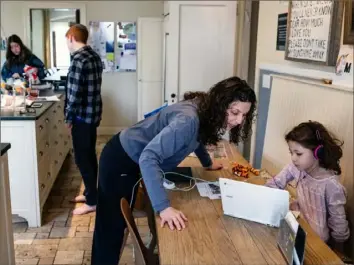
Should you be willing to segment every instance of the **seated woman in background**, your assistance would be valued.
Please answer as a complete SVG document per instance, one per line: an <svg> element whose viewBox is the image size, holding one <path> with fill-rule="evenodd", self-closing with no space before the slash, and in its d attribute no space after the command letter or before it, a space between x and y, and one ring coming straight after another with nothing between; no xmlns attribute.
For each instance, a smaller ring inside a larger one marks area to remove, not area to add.
<svg viewBox="0 0 354 265"><path fill-rule="evenodd" d="M44 68L45 67L42 61L36 56L25 46L20 38L16 35L11 35L8 39L6 57L6 61L3 66L1 72L2 79L5 81L10 78L21 78L24 73L24 68L26 65L34 67L39 79L43 79L45 77Z"/></svg>
<svg viewBox="0 0 354 265"><path fill-rule="evenodd" d="M346 191L339 181L341 170L339 161L342 156L342 151L341 147L343 143L330 134L328 130L321 124L313 121L309 121L300 124L291 130L285 137L289 147L292 163L287 166L276 176L267 182L266 186L275 188L284 189L290 181L295 180L296 184L297 197L297 201L291 203L291 210L299 211L303 218L309 223L311 227L320 237L324 241L336 250L343 254L343 244L349 237L350 233L345 211L346 197Z"/></svg>

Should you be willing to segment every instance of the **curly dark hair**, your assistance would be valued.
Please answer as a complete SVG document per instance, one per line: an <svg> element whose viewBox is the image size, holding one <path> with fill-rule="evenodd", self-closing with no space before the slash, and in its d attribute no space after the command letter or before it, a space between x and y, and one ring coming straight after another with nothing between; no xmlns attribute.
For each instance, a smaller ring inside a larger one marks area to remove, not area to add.
<svg viewBox="0 0 354 265"><path fill-rule="evenodd" d="M318 146L322 145L317 154L319 161L319 165L325 169L334 171L337 175L341 174L340 160L342 156L342 149L343 141L338 140L335 136L326 129L321 123L314 121L308 121L300 124L293 128L290 132L286 134L285 139L287 142L292 141L297 142L305 148L315 151Z"/></svg>
<svg viewBox="0 0 354 265"><path fill-rule="evenodd" d="M229 135L230 142L238 144L240 140L244 141L248 138L252 131L252 124L255 118L256 102L256 96L254 90L243 80L238 77L234 76L219 82L212 87L210 89L207 93L203 92L188 92L184 94L184 100L195 100L198 106L198 114L200 126L199 135L199 141L205 145L215 145L222 139L222 135L226 132L225 120L227 116L227 110L231 103L238 101L251 103L250 111L247 114L243 124L235 127L230 130Z"/></svg>
<svg viewBox="0 0 354 265"><path fill-rule="evenodd" d="M32 54L32 53L23 43L20 37L14 34L9 37L7 43L6 61L6 65L9 69L10 68L14 65L21 64L26 64L30 58ZM20 46L21 50L20 55L16 56L11 50L11 43L16 43Z"/></svg>

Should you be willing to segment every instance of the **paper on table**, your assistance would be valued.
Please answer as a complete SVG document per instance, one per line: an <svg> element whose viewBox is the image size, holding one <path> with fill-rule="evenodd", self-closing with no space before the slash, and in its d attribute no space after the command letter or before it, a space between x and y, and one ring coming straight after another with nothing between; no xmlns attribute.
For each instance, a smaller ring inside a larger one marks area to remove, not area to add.
<svg viewBox="0 0 354 265"><path fill-rule="evenodd" d="M60 101L58 97L55 95L54 96L40 97L36 98L35 101L38 102L44 101L45 102L56 101Z"/></svg>
<svg viewBox="0 0 354 265"><path fill-rule="evenodd" d="M199 192L200 196L204 197L208 197L213 200L214 199L220 199L221 197L220 189L219 184L218 182L197 182L196 185Z"/></svg>

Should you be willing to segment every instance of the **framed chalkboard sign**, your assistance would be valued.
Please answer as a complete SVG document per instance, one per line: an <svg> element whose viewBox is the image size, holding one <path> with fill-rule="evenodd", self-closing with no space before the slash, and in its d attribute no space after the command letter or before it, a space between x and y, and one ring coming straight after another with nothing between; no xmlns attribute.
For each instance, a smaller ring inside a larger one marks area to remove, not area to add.
<svg viewBox="0 0 354 265"><path fill-rule="evenodd" d="M288 60L298 61L330 66L335 66L341 43L341 32L343 16L343 2L334 0L330 1L303 1L290 1L289 6L285 55L285 59Z"/></svg>

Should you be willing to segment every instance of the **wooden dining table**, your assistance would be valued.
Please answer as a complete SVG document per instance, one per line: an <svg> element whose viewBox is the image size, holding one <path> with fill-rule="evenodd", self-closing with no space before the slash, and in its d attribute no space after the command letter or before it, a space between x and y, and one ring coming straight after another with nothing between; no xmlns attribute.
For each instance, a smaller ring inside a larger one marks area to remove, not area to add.
<svg viewBox="0 0 354 265"><path fill-rule="evenodd" d="M168 191L172 206L182 211L188 219L187 226L183 231L171 230L167 227L161 228L159 217L156 215L156 223L160 265L234 265L238 264L253 265L275 264L286 265L286 261L277 245L278 228L273 228L262 224L224 215L220 199L212 200L206 197L201 197L198 191L196 187L190 191ZM214 181L221 177L239 180L261 185L266 182L263 178L251 174L249 178L239 178L232 174L232 166L230 162L236 162L243 165L248 165L247 161L240 154L234 145L224 141L226 153L226 158L215 159L223 163L224 169L217 171L208 171L202 168L198 159L194 157L188 157L179 165L192 167L193 176L207 180ZM301 216L297 220L307 234L304 265L335 265L344 264L341 260L315 233ZM260 198L258 200L266 200L267 198Z"/></svg>

